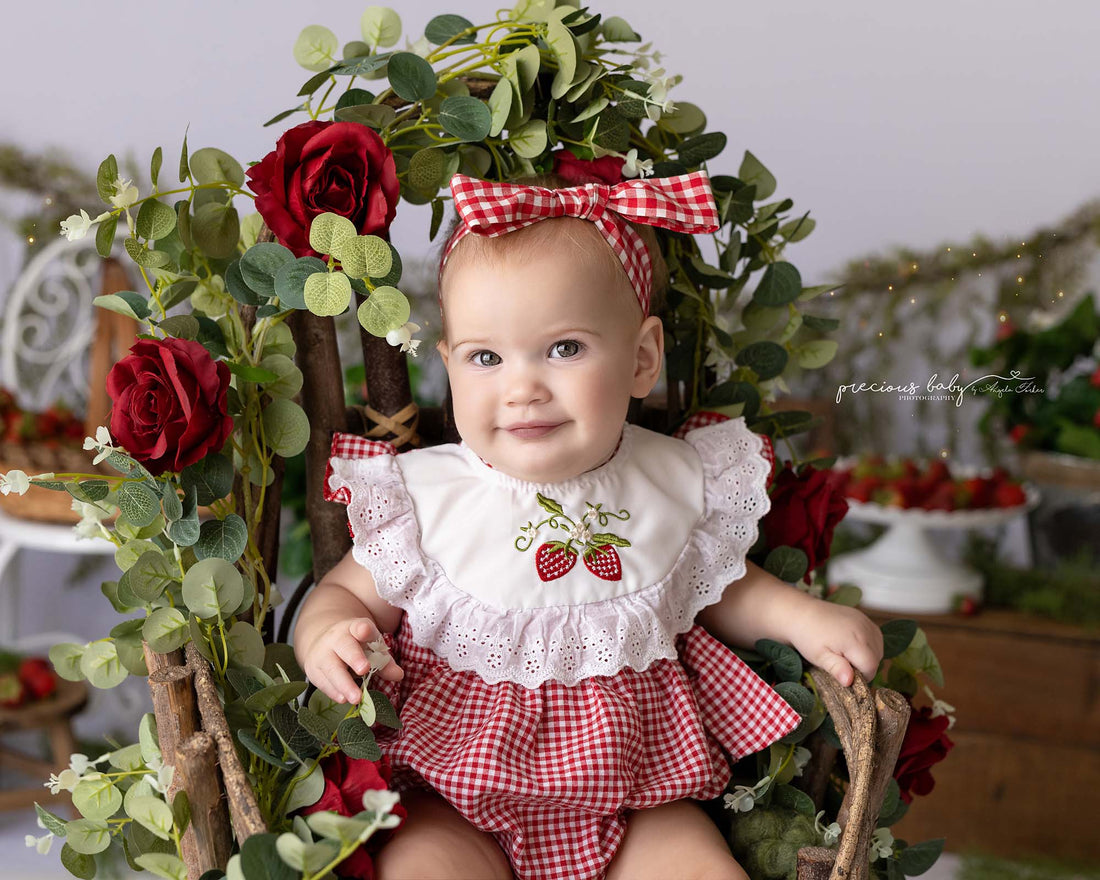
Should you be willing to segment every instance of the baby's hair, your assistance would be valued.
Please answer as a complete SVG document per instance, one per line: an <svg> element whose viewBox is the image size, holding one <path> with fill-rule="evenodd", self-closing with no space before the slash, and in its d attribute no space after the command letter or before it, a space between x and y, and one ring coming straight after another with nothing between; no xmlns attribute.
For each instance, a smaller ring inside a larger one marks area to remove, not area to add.
<svg viewBox="0 0 1100 880"><path fill-rule="evenodd" d="M439 276L441 287L446 274L456 263L467 260L498 261L507 257L524 258L563 238L579 250L594 257L608 274L608 278L621 282L615 286L624 288L636 304L637 298L619 259L592 221L563 217L543 220L502 236L491 237L468 233L454 248ZM631 222L630 226L639 234L648 251L652 267L652 288L650 302L650 314L658 314L663 306L669 273L653 227ZM553 189L602 182L595 178L568 181L556 173L523 177L510 182ZM442 240L445 245L459 225L460 217L455 213ZM440 289L441 312L443 299ZM445 314L442 321L446 328Z"/></svg>

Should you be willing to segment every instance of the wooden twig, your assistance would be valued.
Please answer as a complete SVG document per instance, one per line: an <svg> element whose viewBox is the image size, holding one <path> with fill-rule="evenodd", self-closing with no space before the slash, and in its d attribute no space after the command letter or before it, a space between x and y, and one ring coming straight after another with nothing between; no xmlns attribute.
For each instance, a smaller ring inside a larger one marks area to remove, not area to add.
<svg viewBox="0 0 1100 880"><path fill-rule="evenodd" d="M211 869L224 869L232 851L232 834L217 761L217 749L213 737L205 732L198 732L183 742L176 749L176 778L180 780L188 794L191 811L191 821L196 849L196 865L188 864L189 877L195 880Z"/></svg>
<svg viewBox="0 0 1100 880"><path fill-rule="evenodd" d="M142 646L148 674L153 673L171 667L180 667L184 665L183 651L178 649L167 653L160 653L155 651L143 639Z"/></svg>
<svg viewBox="0 0 1100 880"><path fill-rule="evenodd" d="M202 656L192 641L185 646L188 663L194 674L195 689L204 730L213 737L215 742L228 800L230 814L237 840L241 843L253 834L264 833L267 829L250 783L238 755L208 663Z"/></svg>
<svg viewBox="0 0 1100 880"><path fill-rule="evenodd" d="M831 674L818 667L812 667L810 674L833 720L846 757L850 780L838 821L842 829L839 848L835 850L809 847L799 850L798 880L823 880L827 876L834 880L868 880L870 842L876 826L888 782L893 770L904 734L909 710L908 705L900 693L884 688L871 690L858 672L851 687L842 687Z"/></svg>
<svg viewBox="0 0 1100 880"><path fill-rule="evenodd" d="M168 655L158 654L149 649L147 643L142 643L148 663L151 656L155 669L148 677L148 685L151 693L157 729L157 736L164 765L173 763L180 743L195 734L199 728L199 716L197 711L191 670L187 666L167 665ZM188 829L181 839L181 853L190 876L197 879L202 872L194 873L198 862L198 851L193 830ZM166 799L170 804L183 785L181 777L175 773L166 793Z"/></svg>
<svg viewBox="0 0 1100 880"><path fill-rule="evenodd" d="M288 319L297 347L297 363L303 374L305 392L300 400L310 422L310 437L306 451L306 516L310 524L315 577L319 580L345 555L351 544L346 523L346 511L342 504L324 501L322 489L333 431L346 431L346 422L342 374L333 318L316 316L307 311L297 311Z"/></svg>

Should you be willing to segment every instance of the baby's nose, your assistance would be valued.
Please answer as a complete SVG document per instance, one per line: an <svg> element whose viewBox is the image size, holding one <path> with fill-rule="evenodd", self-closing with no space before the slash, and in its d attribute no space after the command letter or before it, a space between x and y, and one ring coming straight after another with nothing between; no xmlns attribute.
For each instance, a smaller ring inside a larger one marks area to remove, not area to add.
<svg viewBox="0 0 1100 880"><path fill-rule="evenodd" d="M507 402L514 405L526 405L532 403L544 402L549 399L550 394L541 371L534 367L523 365L516 365L509 371L507 389Z"/></svg>

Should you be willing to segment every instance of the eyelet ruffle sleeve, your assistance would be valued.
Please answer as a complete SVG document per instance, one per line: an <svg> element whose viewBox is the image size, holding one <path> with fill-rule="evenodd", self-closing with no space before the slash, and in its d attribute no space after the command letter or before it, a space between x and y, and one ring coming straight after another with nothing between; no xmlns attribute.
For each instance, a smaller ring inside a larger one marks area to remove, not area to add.
<svg viewBox="0 0 1100 880"><path fill-rule="evenodd" d="M693 534L686 553L690 558L680 560L677 567L693 593L705 599L697 608L696 612L719 599L726 586L746 575L746 555L757 539L760 521L770 508L767 484L772 465L764 452L764 438L749 429L742 417L691 430L684 439L699 453L704 473L704 512Z"/></svg>

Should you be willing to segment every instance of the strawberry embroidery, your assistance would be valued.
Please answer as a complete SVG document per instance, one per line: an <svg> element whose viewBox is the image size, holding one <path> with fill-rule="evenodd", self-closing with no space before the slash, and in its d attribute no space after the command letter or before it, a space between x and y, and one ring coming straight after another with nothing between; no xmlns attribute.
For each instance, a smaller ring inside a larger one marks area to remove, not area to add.
<svg viewBox="0 0 1100 880"><path fill-rule="evenodd" d="M543 543L536 552L536 570L541 580L547 582L559 578L565 574L576 564L577 552L558 541Z"/></svg>
<svg viewBox="0 0 1100 880"><path fill-rule="evenodd" d="M522 552L533 546L543 526L565 531L567 539L546 541L538 546L535 556L536 571L542 581L547 582L562 577L573 568L579 556L583 558L585 567L599 578L610 581L622 580L621 560L615 548L632 546L629 540L608 532L593 532L593 525L605 529L612 518L624 521L630 518L629 512L622 508L618 513L602 510L603 505L586 502L586 509L580 520L575 520L567 514L559 502L537 493L537 502L549 515L536 523L529 522L520 529L521 534L515 539L514 546Z"/></svg>
<svg viewBox="0 0 1100 880"><path fill-rule="evenodd" d="M622 573L621 561L617 552L612 545L607 544L600 547L592 547L584 553L584 565L596 576L609 581L621 581Z"/></svg>

